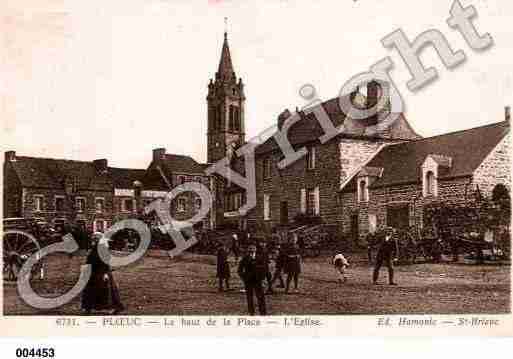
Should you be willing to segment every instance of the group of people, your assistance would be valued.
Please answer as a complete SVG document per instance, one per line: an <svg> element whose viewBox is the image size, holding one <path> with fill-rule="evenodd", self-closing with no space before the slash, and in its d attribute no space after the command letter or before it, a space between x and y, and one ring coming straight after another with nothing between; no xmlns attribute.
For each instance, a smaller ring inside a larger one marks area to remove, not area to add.
<svg viewBox="0 0 513 359"><path fill-rule="evenodd" d="M294 292L298 292L302 263L301 253L297 237L293 237L287 245L283 246L277 245L269 251L265 242L254 244L249 244L245 253L238 261L240 248L236 246L237 273L243 282L246 295L249 315L255 315L254 297L256 297L259 315L267 315L265 294L274 294L274 284L279 280L279 287L285 288L285 293L290 293L292 283ZM91 266L91 275L85 288L82 293L81 306L86 315L95 310L109 310L111 314L116 314L124 310L108 259L104 261L99 254L103 251L108 257L109 253L109 240L102 232L92 234L92 247L85 262ZM394 263L397 252L397 237L393 228L387 228L379 244L372 278L374 284L378 284L380 268L384 265L388 266L389 285L397 285L394 281ZM230 250L225 242L219 249L217 255L217 275L219 282L219 291L230 290L230 281L231 273L229 259ZM332 258L332 263L337 275L338 282L344 284L347 280L346 271L349 263L342 253L338 253ZM267 290L264 289L264 281L267 285ZM285 281L282 274L286 274Z"/></svg>
<svg viewBox="0 0 513 359"><path fill-rule="evenodd" d="M238 261L237 272L239 276L244 284L244 290L247 296L248 310L250 315L255 315L254 297L256 297L260 315L266 315L265 294L275 294L274 285L278 280L280 288L285 288L285 293L291 292L292 283L294 287L293 291L298 293L299 287L299 279L301 271L301 258L299 245L296 236L285 247L277 244L272 248L267 248L265 241L257 244L251 243L248 246L245 253L238 262L239 248L236 236L232 243L232 248L236 261ZM231 272L228 257L231 250L225 242L220 247L217 254L217 276L219 283L219 291L230 290L230 284ZM266 284L267 290L264 289L264 283ZM286 275L285 281L283 275Z"/></svg>
<svg viewBox="0 0 513 359"><path fill-rule="evenodd" d="M289 244L283 247L276 245L272 251L268 251L266 243L250 244L245 254L238 262L238 274L243 283L247 299L248 311L250 315L255 315L254 296L257 300L259 315L267 315L265 294L274 294L274 283L279 280L279 286L285 289L285 293L289 293L292 281L294 285L294 292L298 292L298 287L302 261L297 237L293 237ZM389 285L397 285L394 281L394 262L398 253L396 230L390 227L384 231L384 236L379 241L372 278L373 284L377 285L381 266L386 265L388 269ZM231 275L229 259L230 248L224 242L217 252L217 277L219 281L219 291L230 290L230 279ZM346 270L349 266L349 262L342 253L336 253L332 260L333 265L339 284L346 283L347 279ZM238 259L240 247L231 245L237 262ZM286 282L284 282L282 273L286 273ZM266 281L267 291L263 288ZM234 243L238 243L235 238Z"/></svg>

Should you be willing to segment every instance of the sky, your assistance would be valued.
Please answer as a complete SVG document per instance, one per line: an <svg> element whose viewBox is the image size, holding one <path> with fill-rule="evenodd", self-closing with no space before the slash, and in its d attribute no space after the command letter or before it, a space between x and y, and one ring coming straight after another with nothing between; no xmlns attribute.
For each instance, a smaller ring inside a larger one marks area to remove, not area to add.
<svg viewBox="0 0 513 359"><path fill-rule="evenodd" d="M222 0L2 0L0 7L0 89L1 97L0 114L2 151L15 150L19 155L88 160L108 158L110 166L144 168L150 163L153 148L164 147L168 153L186 154L203 163L206 159L206 106L207 84L217 70L225 27L224 18L228 18L228 37L235 71L245 84L246 104L246 140L276 123L277 116L286 108L292 110L307 104L298 94L302 85L313 84L322 99L335 98L346 81L388 55L395 62L391 75L405 102L405 114L413 128L424 137L498 122L504 120L504 106L513 104L513 29L510 23L513 13L513 2L501 0L461 0L462 6L475 5L478 14L474 22L479 34L490 33L495 43L490 49L478 53L469 48L461 35L446 24L453 0L315 0L262 0L256 1ZM468 58L465 63L451 70L445 68L433 49L426 48L420 55L426 66L436 66L440 78L414 94L405 87L410 75L397 51L384 48L379 40L400 27L411 40L427 29L438 29L445 35L454 50L463 50Z"/></svg>

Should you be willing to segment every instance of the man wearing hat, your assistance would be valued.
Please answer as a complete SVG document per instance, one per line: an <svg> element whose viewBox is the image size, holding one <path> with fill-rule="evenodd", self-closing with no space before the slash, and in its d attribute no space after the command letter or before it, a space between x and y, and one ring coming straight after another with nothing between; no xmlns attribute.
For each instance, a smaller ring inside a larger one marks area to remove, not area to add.
<svg viewBox="0 0 513 359"><path fill-rule="evenodd" d="M257 249L255 245L251 243L248 247L247 253L240 261L238 269L238 273L243 282L244 282L247 299L248 309L250 315L255 315L254 299L253 296L256 295L260 315L267 315L264 291L262 285L263 280L266 278L266 273L268 272L266 260L260 253L257 253Z"/></svg>
<svg viewBox="0 0 513 359"><path fill-rule="evenodd" d="M397 260L398 248L397 238L395 229L391 227L387 227L384 232L384 236L379 238L380 242L379 247L376 258L376 261L373 273L373 284L378 284L379 273L381 266L385 263L388 269L389 281L389 285L397 285L394 281L394 273L393 262Z"/></svg>

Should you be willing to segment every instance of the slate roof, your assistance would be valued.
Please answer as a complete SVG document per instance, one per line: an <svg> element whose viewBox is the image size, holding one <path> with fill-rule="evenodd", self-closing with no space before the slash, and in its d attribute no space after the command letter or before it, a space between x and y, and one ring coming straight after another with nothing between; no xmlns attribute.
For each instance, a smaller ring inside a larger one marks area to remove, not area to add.
<svg viewBox="0 0 513 359"><path fill-rule="evenodd" d="M226 80L231 80L229 79L235 78L235 74L232 63L230 51L227 38L227 34L225 31L224 35L224 39L221 56L217 74L216 76Z"/></svg>
<svg viewBox="0 0 513 359"><path fill-rule="evenodd" d="M302 111L297 111L300 118L289 130L287 134L287 138L294 147L308 143L317 141L324 133L321 126L312 113L306 114ZM338 137L353 138L360 138L368 140L377 139L400 139L409 140L421 137L414 132L403 114L400 114L398 120L384 133L378 136L360 136L341 133ZM321 105L325 110L334 126L337 127L343 123L346 117L339 105L340 99L336 97L322 103ZM256 148L255 153L258 155L273 151L279 148L272 136ZM282 114L287 112L286 109Z"/></svg>
<svg viewBox="0 0 513 359"><path fill-rule="evenodd" d="M115 168L109 168L110 175L113 181L114 188L132 189L135 181L142 181L145 175L146 171L145 169L137 169Z"/></svg>
<svg viewBox="0 0 513 359"><path fill-rule="evenodd" d="M107 171L103 173L98 171L93 162L58 159L32 157L20 156L16 156L16 161L10 162L18 177L23 187L58 189L65 189L66 181L76 183L79 190L112 191L113 186L120 188L132 188L133 181L140 179L144 174L146 170L138 169L128 169L108 167Z"/></svg>
<svg viewBox="0 0 513 359"><path fill-rule="evenodd" d="M380 167L384 168L382 177L377 180L372 184L372 188L400 184L420 182L421 178L421 167L427 156L434 154L451 158L451 166L444 169L439 175L440 179L472 175L486 157L508 133L510 128L509 123L505 121L480 127L413 141L390 145L383 148L367 165L371 167Z"/></svg>
<svg viewBox="0 0 513 359"><path fill-rule="evenodd" d="M169 186L163 178L162 173L166 178L168 182L172 181L172 174L186 174L198 176L205 176L205 171L208 165L199 163L189 156L173 154L165 154L163 159L157 161L153 161L145 172L144 176L141 180L145 189L158 190L169 190Z"/></svg>
<svg viewBox="0 0 513 359"><path fill-rule="evenodd" d="M167 172L174 173L184 173L197 174L199 175L204 174L205 166L199 163L189 156L173 154L166 154L165 158L162 162Z"/></svg>

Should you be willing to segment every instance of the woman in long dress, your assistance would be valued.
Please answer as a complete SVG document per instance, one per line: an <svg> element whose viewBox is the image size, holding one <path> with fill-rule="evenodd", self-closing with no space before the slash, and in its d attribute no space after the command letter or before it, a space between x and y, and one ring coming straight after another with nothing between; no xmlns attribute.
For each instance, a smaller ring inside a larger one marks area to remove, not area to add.
<svg viewBox="0 0 513 359"><path fill-rule="evenodd" d="M121 301L119 291L113 277L111 267L100 258L99 254L99 250L103 250L101 246L108 250L108 239L101 233L95 233L93 236L94 241L93 246L87 258L86 264L91 265L91 276L82 294L82 309L86 314L90 314L92 310L101 311L106 310L110 310L111 314L116 314L125 309Z"/></svg>

